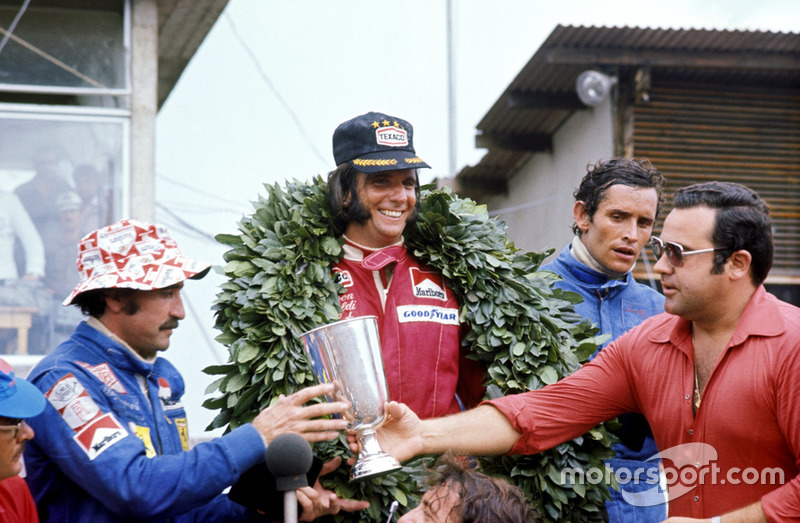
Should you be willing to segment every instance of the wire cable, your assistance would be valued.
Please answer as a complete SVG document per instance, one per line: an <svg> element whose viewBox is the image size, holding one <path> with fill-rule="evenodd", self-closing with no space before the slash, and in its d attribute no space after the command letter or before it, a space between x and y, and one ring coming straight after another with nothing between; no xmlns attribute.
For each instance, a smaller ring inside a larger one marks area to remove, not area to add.
<svg viewBox="0 0 800 523"><path fill-rule="evenodd" d="M313 141L300 122L298 117L278 91L267 75L255 54L241 36L238 31L231 17L226 10L224 14L230 25L235 37L253 62L257 71L261 77L293 120L298 129L303 136L308 146L325 167L329 163L321 153L313 146Z"/></svg>
<svg viewBox="0 0 800 523"><path fill-rule="evenodd" d="M7 43L9 39L13 33L19 21L26 11L29 4L30 4L30 0L25 0L8 29L3 39L0 43L0 54L1 54Z"/></svg>
<svg viewBox="0 0 800 523"><path fill-rule="evenodd" d="M180 224L183 228L187 229L195 234L200 238L214 243L215 245L218 244L214 235L198 228L184 219L167 207L159 202L156 202L156 208L165 213Z"/></svg>
<svg viewBox="0 0 800 523"><path fill-rule="evenodd" d="M522 204L492 211L488 213L489 216L493 216L510 213L544 204L566 194L571 194L573 191L562 191L540 199L535 200Z"/></svg>
<svg viewBox="0 0 800 523"><path fill-rule="evenodd" d="M157 178L193 192L207 197L217 202L223 202L238 206L241 205L241 202L222 198L217 195L199 189L195 186L187 183L182 182L162 174L157 174Z"/></svg>
<svg viewBox="0 0 800 523"><path fill-rule="evenodd" d="M0 26L0 32L7 38L9 38L29 50L62 69L91 85L97 88L106 88L106 86L99 82L75 69L58 59L44 51L24 40L11 33Z"/></svg>

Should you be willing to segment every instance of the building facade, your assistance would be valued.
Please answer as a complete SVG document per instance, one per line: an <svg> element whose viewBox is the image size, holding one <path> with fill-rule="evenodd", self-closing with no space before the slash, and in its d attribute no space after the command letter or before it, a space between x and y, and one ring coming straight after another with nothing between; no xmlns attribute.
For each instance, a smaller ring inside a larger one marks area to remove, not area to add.
<svg viewBox="0 0 800 523"><path fill-rule="evenodd" d="M0 354L17 366L28 367L75 326L77 311L59 306L66 290L76 284L75 255L79 239L86 233L124 216L151 221L155 213L155 120L158 111L190 59L226 5L228 0L57 0L11 1L0 1L0 196L9 204L0 210L0 266L6 269L0 276Z"/></svg>
<svg viewBox="0 0 800 523"><path fill-rule="evenodd" d="M677 188L696 182L718 180L741 182L756 190L769 205L774 222L775 264L766 282L769 289L788 301L800 304L800 34L763 32L558 26L477 125L477 145L488 151L477 165L464 168L453 180L457 192L487 204L491 212L507 223L510 236L519 247L528 250L558 249L571 240L572 194L590 163L610 156L647 157L667 178L667 203L654 230L657 234L671 206L670 197ZM637 279L658 281L650 270L653 254L647 252L634 268Z"/></svg>

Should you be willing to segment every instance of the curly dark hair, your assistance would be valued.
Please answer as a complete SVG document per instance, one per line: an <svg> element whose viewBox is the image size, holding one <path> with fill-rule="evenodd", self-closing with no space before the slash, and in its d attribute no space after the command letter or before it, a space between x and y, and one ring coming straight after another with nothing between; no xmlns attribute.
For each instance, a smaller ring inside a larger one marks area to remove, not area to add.
<svg viewBox="0 0 800 523"><path fill-rule="evenodd" d="M431 467L427 468L428 476L426 482L433 497L433 503L445 501L450 493L457 493L458 500L450 511L450 516L455 516L457 521L464 523L522 523L540 521L540 517L526 500L522 490L503 479L489 476L472 468L470 459L462 456L458 457L451 453L446 453Z"/></svg>
<svg viewBox="0 0 800 523"><path fill-rule="evenodd" d="M663 190L665 181L660 171L655 168L646 158L612 158L599 161L593 165L588 165L586 174L573 194L576 201L582 201L586 214L592 219L603 199L607 190L611 187L618 184L640 188L655 188L658 200L656 212L657 217L664 199ZM574 222L571 229L575 235L580 236L582 232Z"/></svg>
<svg viewBox="0 0 800 523"><path fill-rule="evenodd" d="M84 292L75 296L72 301L72 305L78 307L84 315L99 318L106 312L106 297L110 292L119 298L124 298L143 291L138 291L134 289L122 288L116 288L114 289L95 289ZM130 300L127 302L125 312L129 315L133 314L138 310L138 306L135 301Z"/></svg>
<svg viewBox="0 0 800 523"><path fill-rule="evenodd" d="M711 274L720 274L726 261L736 250L747 250L751 256L750 274L753 284L758 286L765 280L773 264L774 251L772 225L768 207L755 191L739 183L714 181L695 184L679 189L674 195L674 205L676 209L683 209L703 206L716 210L715 224L711 239L715 248L725 249L714 253L714 261Z"/></svg>
<svg viewBox="0 0 800 523"><path fill-rule="evenodd" d="M355 222L361 224L366 223L370 217L368 212L364 208L358 196L356 182L359 172L348 163L343 163L328 174L328 200L332 213L334 224L338 231L343 232L349 222ZM418 174L417 169L413 169L416 180L415 188L416 198L416 204L406 223L411 225L417 217L421 198ZM345 206L345 201L349 194L349 204Z"/></svg>

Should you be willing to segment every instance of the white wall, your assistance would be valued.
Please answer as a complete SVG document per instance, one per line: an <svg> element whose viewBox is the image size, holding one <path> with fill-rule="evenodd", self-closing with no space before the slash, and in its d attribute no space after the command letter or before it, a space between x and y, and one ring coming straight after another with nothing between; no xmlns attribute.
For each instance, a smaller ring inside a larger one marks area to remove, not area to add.
<svg viewBox="0 0 800 523"><path fill-rule="evenodd" d="M528 251L541 251L553 247L557 252L571 240L573 193L585 174L587 164L593 164L599 159L613 156L613 137L614 121L610 97L595 108L575 112L554 135L552 151L534 154L508 182L508 195L484 200L491 213L507 223L509 238L521 249Z"/></svg>

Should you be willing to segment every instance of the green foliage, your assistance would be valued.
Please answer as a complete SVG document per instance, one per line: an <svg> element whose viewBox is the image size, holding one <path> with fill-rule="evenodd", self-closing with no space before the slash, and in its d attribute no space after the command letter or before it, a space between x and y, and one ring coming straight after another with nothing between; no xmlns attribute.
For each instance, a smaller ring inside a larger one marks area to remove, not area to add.
<svg viewBox="0 0 800 523"><path fill-rule="evenodd" d="M269 195L254 202L254 212L238 223L240 235L218 235L217 240L231 248L224 255L226 280L222 285L215 304L215 324L220 333L216 339L229 348L229 363L206 368L207 373L220 376L209 388L209 392L218 390L220 395L205 402L207 408L220 411L208 428L228 427L233 428L251 421L260 411L274 403L281 394L288 394L317 382L308 363L299 336L312 328L339 320L339 287L333 280L330 268L341 256L343 242L335 231L327 202L326 185L319 177L311 185L292 180L282 188L277 185L266 186ZM411 468L373 480L348 483L349 467L343 466L323 479L323 484L343 497L371 501L367 514L371 520L387 519L390 502L396 498L403 506L413 506L418 488ZM314 453L325 461L339 455L346 459L351 455L342 436L338 441L314 444ZM362 521L364 513L336 515L336 521Z"/></svg>
<svg viewBox="0 0 800 523"><path fill-rule="evenodd" d="M577 369L608 336L594 337L598 330L574 312L573 306L580 298L575 294L551 287L558 277L552 273L537 271L541 262L554 251L523 253L507 240L503 224L488 217L485 207L457 197L446 189L427 193L416 225L407 231L406 241L416 257L440 270L449 280L450 287L462 298L461 320L472 326L465 340L475 359L485 362L488 367L488 383L507 395L537 389L554 382ZM606 485L561 485L560 471L564 468L604 467L602 461L615 455L609 446L617 440L601 426L581 437L535 456L506 456L480 459L484 471L505 476L521 487L540 513L553 521L588 521L602 519L602 506L608 495Z"/></svg>
<svg viewBox="0 0 800 523"><path fill-rule="evenodd" d="M229 363L206 368L207 373L220 376L209 388L221 394L203 404L219 412L209 428L240 426L283 395L316 383L298 337L305 331L339 319L338 285L333 281L330 268L341 256L341 243L328 209L325 182L318 176L312 183L288 182L285 187L267 186L268 196L254 203L254 212L240 221L238 235L218 235L217 240L230 247L223 270L228 279L222 286L215 305L218 340L229 348ZM554 382L578 368L603 340L595 337L597 329L574 313L577 295L552 288L556 275L538 271L539 264L553 252L522 253L507 239L503 224L489 217L484 207L455 196L447 189L424 189L418 221L406 230L406 244L419 259L443 272L461 301L461 320L472 326L464 342L474 358L488 365L487 384L506 395L535 389ZM588 521L600 519L601 508L608 495L605 485L561 485L558 472L565 467L603 467L602 461L614 455L610 448L613 438L602 425L584 436L534 456L511 456L481 459L484 471L505 476L522 487L538 511L553 521ZM397 499L403 507L418 503L419 461L392 475L348 484L346 466L325 478L323 483L342 497L370 500L369 520L385 521L391 501ZM343 438L331 443L315 444L314 451L321 459L350 455ZM336 515L336 521L362 521L364 513Z"/></svg>

